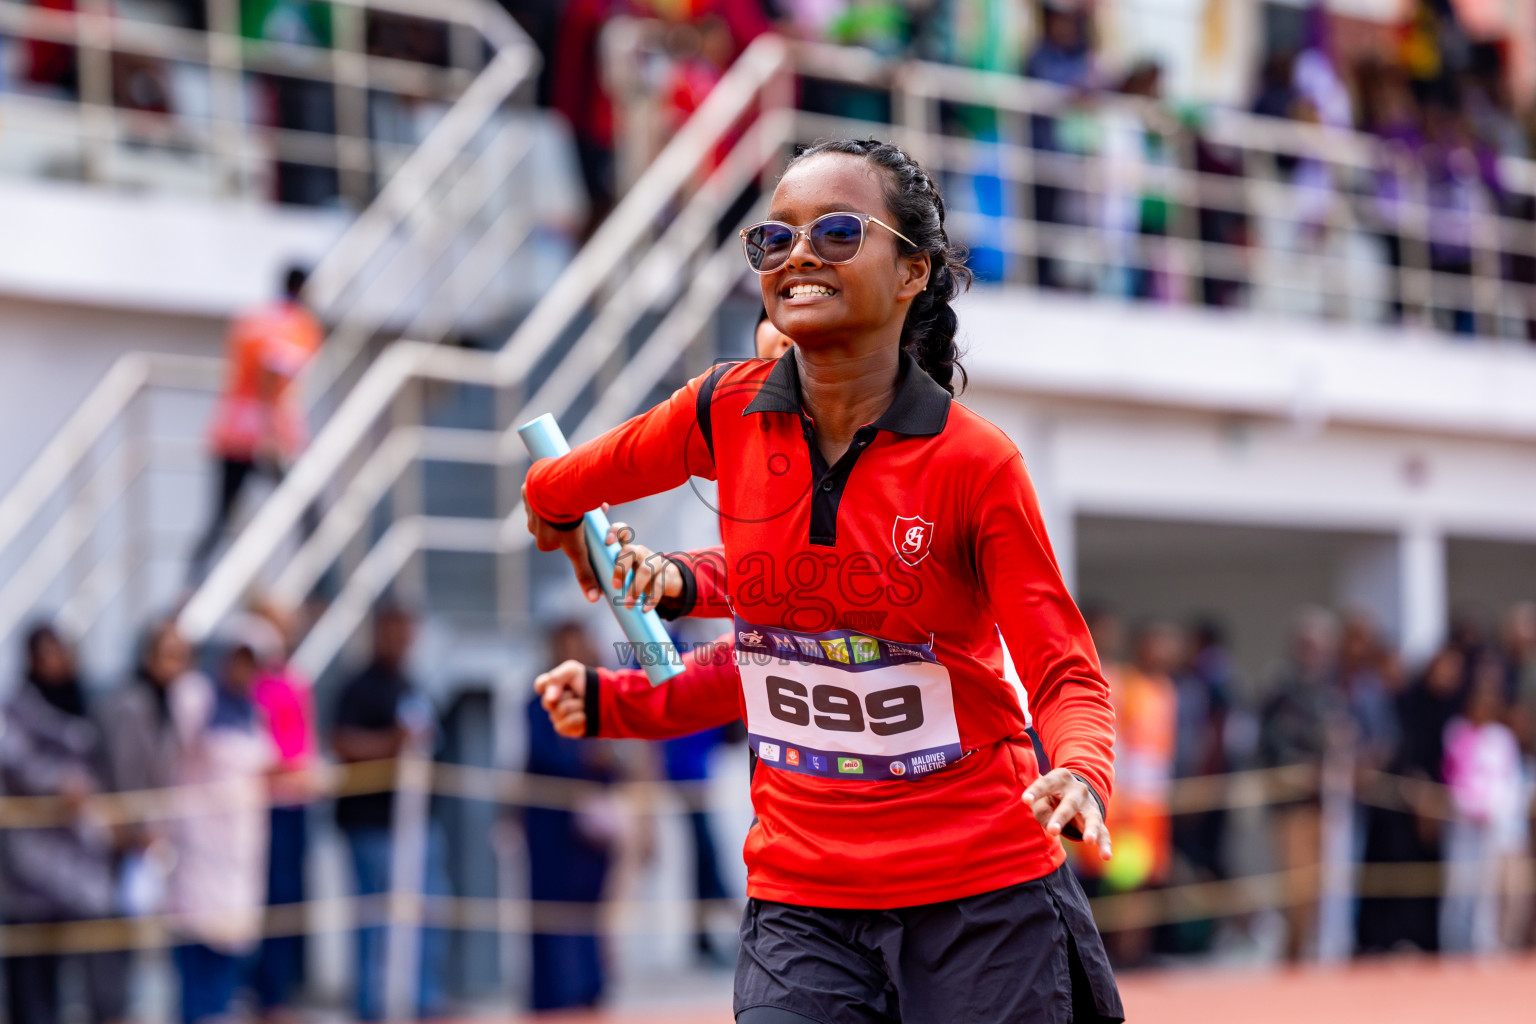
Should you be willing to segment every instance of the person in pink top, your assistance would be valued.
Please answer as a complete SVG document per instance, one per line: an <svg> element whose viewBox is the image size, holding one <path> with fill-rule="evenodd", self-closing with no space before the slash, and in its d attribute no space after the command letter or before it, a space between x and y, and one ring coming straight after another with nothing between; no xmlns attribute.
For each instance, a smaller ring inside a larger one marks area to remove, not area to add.
<svg viewBox="0 0 1536 1024"><path fill-rule="evenodd" d="M284 770L290 773L304 773L311 767L317 748L313 704L310 681L289 664L288 657L296 626L294 612L266 599L253 603L251 615L271 630L271 646L254 690L254 699L267 715L269 729L282 759ZM275 780L274 785L300 800L307 799L310 781L297 775L293 778Z"/></svg>
<svg viewBox="0 0 1536 1024"><path fill-rule="evenodd" d="M268 906L302 902L306 897L305 862L308 805L313 795L313 769L317 747L314 709L310 681L289 664L288 657L296 633L294 613L275 602L264 600L254 603L250 618L268 639L251 696L263 713L282 770L272 776L267 900ZM254 983L262 1017L270 1022L287 1019L293 993L301 976L304 951L302 936L266 937L255 962Z"/></svg>
<svg viewBox="0 0 1536 1024"><path fill-rule="evenodd" d="M1450 791L1453 817L1445 837L1446 885L1440 921L1441 950L1449 952L1489 952L1501 947L1501 927L1510 923L1512 903L1505 881L1510 860L1523 858L1525 842L1522 827L1526 815L1519 746L1513 731L1500 720L1505 711L1503 669L1497 658L1489 654L1476 664L1464 713L1448 722L1444 736L1444 776Z"/></svg>

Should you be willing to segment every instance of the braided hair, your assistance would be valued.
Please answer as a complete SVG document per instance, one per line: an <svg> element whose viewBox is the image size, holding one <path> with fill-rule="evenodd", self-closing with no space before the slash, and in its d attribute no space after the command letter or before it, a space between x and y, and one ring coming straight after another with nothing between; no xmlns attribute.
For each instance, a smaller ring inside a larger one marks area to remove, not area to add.
<svg viewBox="0 0 1536 1024"><path fill-rule="evenodd" d="M937 186L927 172L897 145L872 139L843 139L822 142L799 151L790 164L828 152L862 157L883 171L885 178L884 201L895 220L897 229L917 244L911 245L897 237L896 242L905 257L926 251L930 258L930 273L925 290L915 297L908 311L900 343L935 381L953 394L957 372L962 390L968 378L959 362L959 349L955 339L959 322L951 303L972 281L972 273L965 265L965 247L950 243L945 227L945 203Z"/></svg>

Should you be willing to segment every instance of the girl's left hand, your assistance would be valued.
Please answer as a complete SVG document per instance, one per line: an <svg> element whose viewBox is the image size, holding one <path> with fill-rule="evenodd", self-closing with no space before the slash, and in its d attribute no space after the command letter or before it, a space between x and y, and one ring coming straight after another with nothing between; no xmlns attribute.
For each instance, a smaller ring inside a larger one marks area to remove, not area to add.
<svg viewBox="0 0 1536 1024"><path fill-rule="evenodd" d="M1025 790L1024 798L1049 837L1058 838L1067 825L1075 825L1082 836L1082 841L1095 847L1101 859L1107 861L1112 857L1111 836L1100 812L1098 802L1086 784L1065 768L1057 768L1040 777Z"/></svg>
<svg viewBox="0 0 1536 1024"><path fill-rule="evenodd" d="M644 611L653 611L665 598L679 598L683 595L684 581L681 572L671 559L635 542L635 530L626 523L618 522L612 524L605 539L608 544L619 543L622 547L615 560L611 589L621 593L624 608L633 608L638 605Z"/></svg>

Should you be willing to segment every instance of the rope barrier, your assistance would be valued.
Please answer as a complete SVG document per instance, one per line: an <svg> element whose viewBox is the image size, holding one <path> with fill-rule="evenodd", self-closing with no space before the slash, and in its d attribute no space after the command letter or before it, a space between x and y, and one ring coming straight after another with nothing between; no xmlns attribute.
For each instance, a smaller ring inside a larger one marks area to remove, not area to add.
<svg viewBox="0 0 1536 1024"><path fill-rule="evenodd" d="M239 780L90 795L79 803L56 796L0 796L0 829L64 827L81 820L109 827L169 820L259 806L300 805L320 800L391 792L398 788L400 759L385 759L324 766L299 771L268 774L269 787L252 785L254 780ZM544 809L573 810L592 797L617 795L643 805L662 796L704 789L705 783L669 782L639 782L605 783L438 762L432 764L431 792L440 796ZM269 788L284 792L299 791L302 796L270 797Z"/></svg>
<svg viewBox="0 0 1536 1024"><path fill-rule="evenodd" d="M263 908L252 938L311 934L401 923L458 930L522 934L682 934L696 931L699 914L741 912L742 900L610 900L592 903L385 894L318 899ZM252 780L92 795L79 804L57 797L0 796L0 830L55 827L83 821L114 827L394 791L402 786L400 758L316 767ZM435 796L501 804L509 807L578 810L594 798L619 799L631 815L654 816L699 809L741 810L740 796L710 798L708 782L626 782L610 784L439 762L431 764L425 788ZM1101 930L1109 932L1249 914L1315 900L1321 895L1322 865L1309 864L1291 870L1099 896L1089 901ZM166 948L188 940L185 920L171 913L140 917L0 925L0 956ZM1169 813L1174 816L1277 805L1317 798L1323 782L1315 766L1295 765L1171 780L1168 795ZM1353 797L1359 804L1445 820L1453 818L1448 787L1428 780L1367 769L1356 774ZM1361 898L1440 897L1446 888L1444 866L1434 862L1350 864L1352 893ZM1532 879L1536 858L1507 862Z"/></svg>
<svg viewBox="0 0 1536 1024"><path fill-rule="evenodd" d="M386 759L324 766L267 776L274 790L302 795L275 797L247 780L90 795L81 804L54 796L0 796L0 830L67 826L83 819L97 825L116 826L171 820L250 807L296 805L321 800L389 792L398 788L399 760ZM691 809L740 810L743 801L733 795L700 804L708 794L708 782L641 781L609 783L545 776L510 770L436 762L431 765L430 791L436 796L543 809L576 810L595 797L617 797L630 803L637 814L670 814L674 798L684 799ZM1319 771L1311 765L1293 765L1176 779L1169 783L1168 810L1172 816L1258 807L1310 799L1320 792ZM1359 773L1353 797L1361 804L1446 820L1453 819L1448 787L1425 779L1369 770Z"/></svg>
<svg viewBox="0 0 1536 1024"><path fill-rule="evenodd" d="M452 930L520 935L537 934L658 935L694 934L700 914L740 916L742 899L611 900L591 902L437 896L402 897L382 894L319 899L265 908L260 929L251 938L335 932L400 923ZM1088 901L1100 930L1106 933L1194 921L1235 917L1315 901L1321 893L1321 869L1315 864L1284 871L1094 897ZM136 918L116 918L57 923L0 925L0 956L63 954L167 948L189 940L178 928L182 919L170 913ZM1437 898L1445 895L1445 865L1436 862L1354 864L1354 895L1361 898ZM1536 857L1506 862L1530 877L1536 873Z"/></svg>
<svg viewBox="0 0 1536 1024"><path fill-rule="evenodd" d="M1096 897L1089 901L1100 930L1106 932L1237 916L1311 902L1322 896L1321 865L1313 864L1284 871ZM1348 895L1358 898L1383 899L1439 898L1445 896L1445 864L1438 862L1369 862L1351 865L1354 883ZM1536 871L1536 858L1511 858L1503 863L1531 878Z"/></svg>
<svg viewBox="0 0 1536 1024"><path fill-rule="evenodd" d="M1308 765L1286 766L1175 779L1171 782L1168 802L1170 814L1177 815L1253 807L1308 798L1318 793L1320 785L1320 773L1316 767Z"/></svg>
<svg viewBox="0 0 1536 1024"><path fill-rule="evenodd" d="M631 934L694 934L699 912L741 915L744 899L686 900L613 900L590 902L436 896L394 897L378 894L321 899L267 907L256 939L348 931L361 927L379 927L398 922L448 930L525 934L608 935ZM173 913L140 917L0 925L0 957L168 948L192 939L178 929L183 920Z"/></svg>

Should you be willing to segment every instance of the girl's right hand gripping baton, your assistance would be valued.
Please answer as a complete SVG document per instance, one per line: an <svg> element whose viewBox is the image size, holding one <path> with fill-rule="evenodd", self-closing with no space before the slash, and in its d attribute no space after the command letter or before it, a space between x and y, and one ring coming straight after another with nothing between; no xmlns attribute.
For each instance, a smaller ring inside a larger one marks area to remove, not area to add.
<svg viewBox="0 0 1536 1024"><path fill-rule="evenodd" d="M624 607L621 597L624 589L615 590L611 584L620 545L605 543L610 524L602 510L592 510L582 516L589 559L610 606L651 684L656 686L680 674L684 668L678 651L656 612ZM518 434L534 459L560 457L571 449L553 416L544 414L518 428Z"/></svg>

